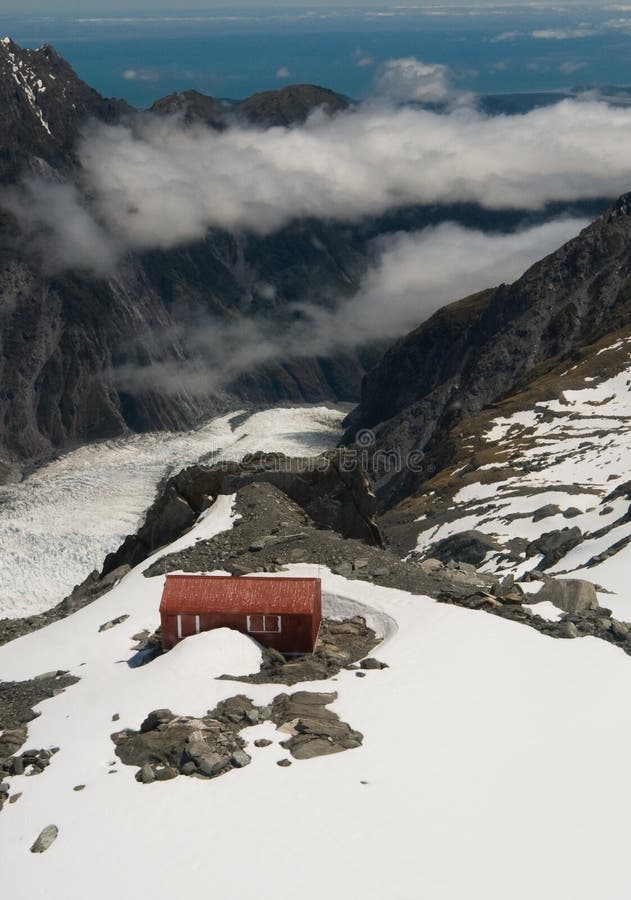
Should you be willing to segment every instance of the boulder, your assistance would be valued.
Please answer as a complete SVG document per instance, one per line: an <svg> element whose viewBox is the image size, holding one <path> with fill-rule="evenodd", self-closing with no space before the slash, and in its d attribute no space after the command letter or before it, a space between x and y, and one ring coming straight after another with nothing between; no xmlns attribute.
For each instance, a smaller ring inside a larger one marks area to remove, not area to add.
<svg viewBox="0 0 631 900"><path fill-rule="evenodd" d="M243 768L250 764L251 758L246 752L242 750L238 750L232 755L231 760L232 765L238 768Z"/></svg>
<svg viewBox="0 0 631 900"><path fill-rule="evenodd" d="M148 784L152 783L156 780L156 776L152 766L148 764L144 764L138 772L136 776L136 779L143 784Z"/></svg>
<svg viewBox="0 0 631 900"><path fill-rule="evenodd" d="M626 640L629 635L629 626L624 623L614 619L611 619L611 629L614 634L618 639L622 640Z"/></svg>
<svg viewBox="0 0 631 900"><path fill-rule="evenodd" d="M566 621L559 624L555 633L558 637L568 639L579 638L579 632L573 622Z"/></svg>
<svg viewBox="0 0 631 900"><path fill-rule="evenodd" d="M422 570L427 573L432 573L438 571L443 568L444 564L438 559L431 557L430 558L423 560L419 565Z"/></svg>
<svg viewBox="0 0 631 900"><path fill-rule="evenodd" d="M140 732L147 732L156 729L159 725L167 723L175 718L175 716L169 709L161 709L150 712L141 725Z"/></svg>
<svg viewBox="0 0 631 900"><path fill-rule="evenodd" d="M578 613L587 610L594 610L599 608L596 590L592 583L581 579L551 579L535 594L532 603L548 601L558 608L568 613Z"/></svg>
<svg viewBox="0 0 631 900"><path fill-rule="evenodd" d="M461 562L477 567L483 563L488 553L501 550L498 542L489 535L475 530L469 530L452 535L431 546L428 557L445 564L452 562Z"/></svg>
<svg viewBox="0 0 631 900"><path fill-rule="evenodd" d="M578 526L544 533L537 539L529 544L526 550L527 558L541 554L543 558L538 567L541 570L551 567L561 559L572 549L582 542L583 535Z"/></svg>
<svg viewBox="0 0 631 900"><path fill-rule="evenodd" d="M230 759L217 753L210 753L199 760L197 766L199 773L207 777L212 777L218 774L230 764Z"/></svg>
<svg viewBox="0 0 631 900"><path fill-rule="evenodd" d="M388 668L389 665L374 658L367 658L360 661L360 665L361 669L366 670L380 670Z"/></svg>
<svg viewBox="0 0 631 900"><path fill-rule="evenodd" d="M43 829L30 849L32 853L42 853L47 851L52 845L58 837L58 828L54 825L50 825Z"/></svg>

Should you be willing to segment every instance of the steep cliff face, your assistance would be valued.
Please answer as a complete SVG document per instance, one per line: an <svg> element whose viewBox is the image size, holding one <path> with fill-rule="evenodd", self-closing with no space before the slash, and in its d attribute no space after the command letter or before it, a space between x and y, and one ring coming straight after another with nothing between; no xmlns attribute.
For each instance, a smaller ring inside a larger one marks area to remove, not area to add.
<svg viewBox="0 0 631 900"><path fill-rule="evenodd" d="M397 449L403 456L413 450L438 452L445 434L458 420L523 387L529 379L565 359L572 365L572 356L580 347L631 322L631 195L624 196L596 222L556 252L531 268L520 280L448 306L390 349L363 383L361 403L347 421L346 441L352 441L360 429L375 429L377 450ZM410 493L428 476L409 472L404 466L403 471L378 474L381 503L388 506ZM445 464L450 451L446 445L440 463Z"/></svg>

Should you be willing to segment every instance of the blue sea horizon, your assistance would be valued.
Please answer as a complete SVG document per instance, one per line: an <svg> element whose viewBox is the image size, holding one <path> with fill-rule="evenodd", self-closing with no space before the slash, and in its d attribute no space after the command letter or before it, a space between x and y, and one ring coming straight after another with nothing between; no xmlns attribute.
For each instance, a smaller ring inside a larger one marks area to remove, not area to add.
<svg viewBox="0 0 631 900"><path fill-rule="evenodd" d="M73 66L81 77L105 96L122 97L136 107L148 107L160 96L191 88L214 96L237 99L292 83L316 83L358 100L370 94L378 67L389 59L413 56L424 61L451 67L457 88L482 93L545 91L568 89L576 85L628 85L631 81L631 13L583 7L563 11L531 7L474 7L365 10L235 10L165 14L45 16L0 14L0 31L28 48L50 42Z"/></svg>

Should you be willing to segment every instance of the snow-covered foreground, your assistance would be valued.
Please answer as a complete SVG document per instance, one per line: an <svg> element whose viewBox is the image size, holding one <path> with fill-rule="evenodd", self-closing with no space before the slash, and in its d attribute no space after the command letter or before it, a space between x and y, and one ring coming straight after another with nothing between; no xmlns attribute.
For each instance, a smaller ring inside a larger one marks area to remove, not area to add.
<svg viewBox="0 0 631 900"><path fill-rule="evenodd" d="M264 704L283 689L276 685L250 686L215 680L216 674L257 669L260 651L249 639L223 630L186 640L174 651L143 668L129 668L133 633L156 625L162 578L142 578L149 559L104 597L65 620L0 648L0 680L27 678L47 670L68 669L82 681L40 707L41 716L29 725L29 747L61 747L42 776L11 778L11 789L24 795L0 813L3 889L15 900L111 900L112 896L166 898L207 893L232 900L316 900L345 897L377 900L581 900L628 898L627 844L631 821L631 786L626 776L631 749L631 722L627 713L631 682L631 660L621 652L598 640L555 641L509 621L323 572L326 610L333 615L364 608L388 639L375 653L391 667L361 679L345 670L334 680L289 689L338 690L335 712L366 736L361 748L280 768L275 762L286 755L271 723L244 731L253 764L210 781L183 778L144 786L135 781L133 768L116 764L111 731L138 726L149 710L166 706L181 714L202 715L220 700L241 692ZM224 496L171 551L230 526L233 499ZM44 855L28 852L41 828L57 824L60 837ZM130 620L102 634L98 626L124 613ZM252 747L257 737L270 737L275 745L261 750ZM312 566L293 567L295 574L316 574Z"/></svg>
<svg viewBox="0 0 631 900"><path fill-rule="evenodd" d="M239 459L256 450L285 452L289 455L315 455L337 443L344 411L328 407L274 408L254 414L234 413L215 419L199 429L186 433L156 433L86 446L46 466L21 484L0 487L0 617L18 617L46 610L61 600L94 569L100 567L106 554L116 549L127 534L135 532L162 479L181 468L203 460Z"/></svg>
<svg viewBox="0 0 631 900"><path fill-rule="evenodd" d="M560 400L537 402L533 409L495 420L484 438L484 450L495 453L499 461L479 467L474 481L458 491L453 498L453 520L435 527L427 527L421 519L418 550L426 551L433 542L471 528L496 536L504 547L514 537L532 541L547 532L578 527L584 536L582 542L548 570L548 574L587 579L605 588L599 601L624 620L631 620L631 597L628 574L631 563L631 517L625 518L630 505L624 487L631 479L631 339L626 339L598 353L629 351L629 362L619 374L592 385L593 378L586 378L584 390L565 390ZM530 557L515 565L491 553L483 570L520 575L536 567L542 556ZM629 545L597 565L587 565L594 557L627 538ZM533 518L536 511L549 505L558 507L557 512L538 520ZM616 499L608 498L618 487L620 494Z"/></svg>

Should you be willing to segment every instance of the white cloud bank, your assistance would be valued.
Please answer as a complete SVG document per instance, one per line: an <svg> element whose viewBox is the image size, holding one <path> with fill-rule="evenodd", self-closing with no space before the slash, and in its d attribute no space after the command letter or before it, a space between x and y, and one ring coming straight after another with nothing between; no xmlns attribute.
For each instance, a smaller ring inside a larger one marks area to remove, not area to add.
<svg viewBox="0 0 631 900"><path fill-rule="evenodd" d="M427 64L413 57L389 60L380 67L375 80L376 95L384 96L395 103L401 103L410 101L427 104L444 104L452 101L459 96L454 87L452 70L443 64Z"/></svg>
<svg viewBox="0 0 631 900"><path fill-rule="evenodd" d="M400 233L385 237L376 242L376 258L356 296L342 303L333 312L311 307L307 312L314 326L310 328L311 339L326 345L360 344L375 338L393 338L410 330L447 303L504 282L509 283L517 279L532 265L577 235L588 223L584 219L567 218L507 234L490 234L449 223L414 233Z"/></svg>
<svg viewBox="0 0 631 900"><path fill-rule="evenodd" d="M93 202L97 216L111 234L132 248L168 248L203 237L209 227L270 233L300 216L349 221L405 205L471 202L492 209L540 209L551 201L568 201L618 195L631 189L631 110L597 102L567 101L523 115L488 117L468 107L445 114L417 109L365 106L330 118L316 114L303 127L261 129L238 127L219 134L201 126L185 129L175 120L148 117L135 127L102 126L91 129L80 148L84 185Z"/></svg>

